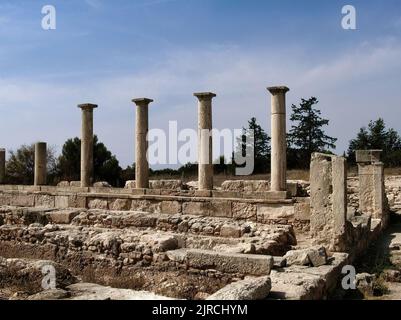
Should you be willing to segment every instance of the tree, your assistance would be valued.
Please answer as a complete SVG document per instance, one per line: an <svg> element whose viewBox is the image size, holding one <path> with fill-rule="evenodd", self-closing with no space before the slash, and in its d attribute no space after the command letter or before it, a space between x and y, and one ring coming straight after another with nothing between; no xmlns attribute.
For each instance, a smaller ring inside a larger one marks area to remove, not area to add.
<svg viewBox="0 0 401 320"><path fill-rule="evenodd" d="M13 184L32 185L34 182L34 168L35 148L35 144L31 144L29 145L23 145L15 151L10 150L10 157L7 162L6 169L6 177L7 183ZM56 171L56 164L54 147L48 147L47 152L47 172L48 182L53 181Z"/></svg>
<svg viewBox="0 0 401 320"><path fill-rule="evenodd" d="M94 164L94 181L106 181L114 186L118 186L122 185L122 177L121 179L122 170L117 159L106 147L103 143L99 142L96 134L94 137L94 152L93 156ZM61 180L75 181L80 179L80 169L81 147L81 139L77 138L70 139L65 142L62 149L62 153L58 160L58 174Z"/></svg>
<svg viewBox="0 0 401 320"><path fill-rule="evenodd" d="M292 126L288 135L289 153L289 160L294 166L302 168L308 168L309 166L311 155L314 152L328 152L328 149L335 149L335 142L338 140L325 134L323 127L329 125L329 120L322 118L320 110L314 107L318 102L317 98L311 97L309 100L301 99L300 106L292 105L292 112L290 120L296 123Z"/></svg>
<svg viewBox="0 0 401 320"><path fill-rule="evenodd" d="M241 136L237 138L237 144L235 150L235 156L245 156L246 152L254 152L254 173L267 173L269 169L270 157L270 141L271 139L257 122L256 118L254 117L248 121L248 128L243 128L242 130L243 132Z"/></svg>
<svg viewBox="0 0 401 320"><path fill-rule="evenodd" d="M350 141L348 151L348 158L351 163L355 163L355 150L363 150L376 149L383 150L382 155L382 160L386 166L394 167L401 165L401 139L399 135L395 130L391 128L387 130L384 119L380 118L375 121L370 121L367 128L365 127L360 128L356 138Z"/></svg>

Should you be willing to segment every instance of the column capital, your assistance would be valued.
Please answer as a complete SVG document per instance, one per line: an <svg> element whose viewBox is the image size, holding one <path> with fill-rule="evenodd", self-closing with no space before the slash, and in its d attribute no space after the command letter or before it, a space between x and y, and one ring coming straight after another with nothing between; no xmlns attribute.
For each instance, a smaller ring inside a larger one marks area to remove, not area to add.
<svg viewBox="0 0 401 320"><path fill-rule="evenodd" d="M271 87L267 87L267 90L272 94L277 94L282 93L284 94L291 90L288 87L284 86L273 86Z"/></svg>
<svg viewBox="0 0 401 320"><path fill-rule="evenodd" d="M200 92L192 94L200 100L200 101L203 100L211 100L218 95L214 94L216 93L208 92Z"/></svg>
<svg viewBox="0 0 401 320"><path fill-rule="evenodd" d="M151 103L155 101L153 99L145 98L135 98L137 99L132 99L132 103L133 102L138 106L147 106Z"/></svg>
<svg viewBox="0 0 401 320"><path fill-rule="evenodd" d="M81 108L83 110L90 110L98 107L98 105L89 103L83 103L85 104L80 104L79 103L78 108Z"/></svg>

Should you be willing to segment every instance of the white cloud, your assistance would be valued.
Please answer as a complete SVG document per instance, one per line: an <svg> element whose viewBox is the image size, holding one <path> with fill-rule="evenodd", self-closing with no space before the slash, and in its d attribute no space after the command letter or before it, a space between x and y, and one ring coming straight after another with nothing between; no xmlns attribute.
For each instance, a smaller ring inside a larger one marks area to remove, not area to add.
<svg viewBox="0 0 401 320"><path fill-rule="evenodd" d="M191 94L197 91L214 91L218 95L214 102L213 118L214 126L221 129L242 127L250 117L255 116L269 133L270 129L269 119L270 99L265 88L269 85L284 84L291 88L288 98L288 111L290 103L298 103L301 97L317 96L324 116L331 120L328 133L339 138L338 150L341 154L360 126L382 115L393 126L401 132L401 128L396 120L400 118L401 92L394 90L401 81L401 45L395 41L378 44L366 44L318 65L304 59L302 54L293 51L291 56L278 55L268 50L246 50L236 47L217 47L178 51L168 57L159 64L132 75L99 78L94 81L84 81L68 85L50 81L38 83L35 79L0 79L0 108L5 124L1 129L1 137L8 136L0 142L8 148L38 140L43 140L60 146L67 138L79 135L80 115L76 105L83 102L99 103L99 107L95 112L95 130L101 139L117 156L124 166L133 162L134 157L134 107L130 99L144 96L156 99L150 109L150 127L166 129L169 120L177 120L181 128L195 128L197 121L196 99Z"/></svg>

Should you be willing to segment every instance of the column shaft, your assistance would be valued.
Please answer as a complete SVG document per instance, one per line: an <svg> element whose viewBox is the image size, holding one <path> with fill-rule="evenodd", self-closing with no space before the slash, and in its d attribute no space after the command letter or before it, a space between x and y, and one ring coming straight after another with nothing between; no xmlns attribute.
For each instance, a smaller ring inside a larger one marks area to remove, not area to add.
<svg viewBox="0 0 401 320"><path fill-rule="evenodd" d="M93 109L97 107L97 105L90 104L78 105L82 110L82 116L81 139L81 187L88 187L92 185L93 181L93 151L94 147L93 142Z"/></svg>
<svg viewBox="0 0 401 320"><path fill-rule="evenodd" d="M147 136L149 127L148 120L148 113L149 103L153 102L153 100L145 98L141 98L139 99L134 99L133 101L136 105L136 153L135 172L136 188L143 189L149 188L149 165L147 155L148 147L148 143Z"/></svg>
<svg viewBox="0 0 401 320"><path fill-rule="evenodd" d="M286 103L285 94L289 89L285 87L273 87L267 89L272 93L271 102L271 191L287 191L286 180L286 168L287 164L286 153L287 146L286 135Z"/></svg>
<svg viewBox="0 0 401 320"><path fill-rule="evenodd" d="M212 93L195 93L194 95L199 99L198 106L198 190L213 190L213 157L212 126L212 100L216 95Z"/></svg>
<svg viewBox="0 0 401 320"><path fill-rule="evenodd" d="M45 185L47 181L47 144L43 142L39 142L35 144L35 146L34 175L34 185L36 186Z"/></svg>

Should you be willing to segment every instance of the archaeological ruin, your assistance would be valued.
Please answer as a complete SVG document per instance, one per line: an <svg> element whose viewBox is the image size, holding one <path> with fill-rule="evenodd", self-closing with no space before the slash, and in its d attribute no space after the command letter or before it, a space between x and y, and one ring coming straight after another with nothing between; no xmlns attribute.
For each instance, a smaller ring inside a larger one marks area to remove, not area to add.
<svg viewBox="0 0 401 320"><path fill-rule="evenodd" d="M343 266L353 264L383 232L390 224L390 211L401 210L401 177L385 177L379 150L362 150L357 152L358 175L347 178L347 163L345 157L318 153L313 154L310 166L310 181L288 180L286 172L286 86L268 87L271 97L271 180L228 180L218 187L213 184L212 137L201 132L212 129L212 100L217 96L212 92L194 93L198 103L198 156L199 170L197 183L185 183L180 180L149 180L149 164L147 159L148 107L153 100L147 98L133 99L136 110L136 179L126 182L125 188L112 188L106 183L93 181L93 113L97 105L91 104L78 105L82 112L81 153L81 181L64 181L55 186L46 185L46 142L38 142L35 147L35 177L33 186L4 184L6 151L0 148L0 277L3 297L14 299L174 299L221 300L328 299L340 288ZM55 285L43 289L44 266L55 269Z"/></svg>

